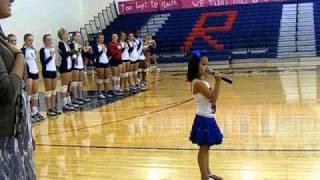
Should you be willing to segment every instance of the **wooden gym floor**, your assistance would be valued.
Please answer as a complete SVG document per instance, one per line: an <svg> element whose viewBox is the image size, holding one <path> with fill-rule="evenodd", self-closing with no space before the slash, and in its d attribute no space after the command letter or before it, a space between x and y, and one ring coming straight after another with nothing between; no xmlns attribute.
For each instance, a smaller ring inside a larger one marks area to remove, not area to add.
<svg viewBox="0 0 320 180"><path fill-rule="evenodd" d="M98 180L201 180L196 160L197 152L197 146L190 143L188 139L194 115L195 108L190 91L190 86L185 81L185 72L163 72L159 74L151 73L149 77L149 90L100 107L96 106L97 102L92 102L87 110L71 113L67 113L59 117L49 119L34 125L34 133L36 134L38 147L34 155L38 179ZM219 125L225 136L223 144L212 148L210 156L211 169L226 180L315 180L320 178L320 106L318 102L320 98L320 72L317 65L303 65L299 64L295 66L283 66L264 69L237 70L225 76L233 78L234 82L233 86L223 83L218 106L217 118ZM94 89L93 77L87 76L86 81L87 89Z"/></svg>

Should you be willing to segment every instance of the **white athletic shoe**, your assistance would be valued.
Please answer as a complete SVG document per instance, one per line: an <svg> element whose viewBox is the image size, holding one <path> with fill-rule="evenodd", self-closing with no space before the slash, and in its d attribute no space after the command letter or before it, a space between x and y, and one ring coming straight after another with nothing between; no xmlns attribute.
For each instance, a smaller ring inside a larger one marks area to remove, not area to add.
<svg viewBox="0 0 320 180"><path fill-rule="evenodd" d="M74 111L75 109L75 108L67 104L66 103L63 107L63 110L66 111Z"/></svg>
<svg viewBox="0 0 320 180"><path fill-rule="evenodd" d="M79 105L74 103L70 103L72 104L70 104L68 105L75 108L79 108Z"/></svg>
<svg viewBox="0 0 320 180"><path fill-rule="evenodd" d="M106 99L106 97L102 94L101 93L98 97L98 99Z"/></svg>

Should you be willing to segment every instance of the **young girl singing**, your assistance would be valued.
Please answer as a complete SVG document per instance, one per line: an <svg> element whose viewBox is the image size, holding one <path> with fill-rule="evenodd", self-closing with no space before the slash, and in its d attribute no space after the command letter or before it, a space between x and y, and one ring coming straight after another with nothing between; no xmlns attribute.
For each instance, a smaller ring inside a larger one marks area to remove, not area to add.
<svg viewBox="0 0 320 180"><path fill-rule="evenodd" d="M187 79L191 84L191 88L196 104L196 113L192 128L190 135L190 140L195 144L199 145L198 160L202 180L222 180L222 178L218 176L211 173L209 166L209 151L211 146L221 144L223 137L217 124L215 119L216 103L218 99L220 87L221 80L221 76L219 72L214 73L214 78L215 84L212 89L210 83L205 80L207 76L209 71L208 66L208 58L204 52L199 51L195 51L190 62L188 66Z"/></svg>

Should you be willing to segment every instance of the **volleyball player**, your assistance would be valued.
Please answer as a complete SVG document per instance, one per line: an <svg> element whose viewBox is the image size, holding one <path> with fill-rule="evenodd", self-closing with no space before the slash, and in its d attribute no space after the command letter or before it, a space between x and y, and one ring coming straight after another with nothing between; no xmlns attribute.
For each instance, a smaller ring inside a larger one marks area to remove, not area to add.
<svg viewBox="0 0 320 180"><path fill-rule="evenodd" d="M95 61L93 50L91 46L90 45L89 41L85 41L83 49L83 56L85 64L87 67L86 71L90 73L87 74L93 74L95 73L94 69L94 65Z"/></svg>
<svg viewBox="0 0 320 180"><path fill-rule="evenodd" d="M110 81L109 77L110 73L110 68L109 59L107 55L107 47L104 42L104 35L101 33L100 32L97 36L97 42L95 46L93 48L95 54L96 60L96 69L98 77L97 80L98 98L99 99L113 98L113 95L109 85ZM103 91L107 91L107 93L103 94Z"/></svg>
<svg viewBox="0 0 320 180"><path fill-rule="evenodd" d="M56 52L52 45L53 43L53 39L51 35L46 33L43 37L43 39L44 47L40 49L40 59L42 66L42 74L44 79L45 89L45 98L47 110L47 115L50 116L55 116L59 114L61 114L61 112L57 110L56 105L56 97L57 93L56 88L56 79L57 75L56 68Z"/></svg>
<svg viewBox="0 0 320 180"><path fill-rule="evenodd" d="M154 64L156 69L156 72L160 72L160 67L159 69L156 55L156 50L157 44L156 46L156 41L153 39L151 34L148 34L146 37L145 43L146 55L147 63L147 67L150 67L151 63L152 60Z"/></svg>
<svg viewBox="0 0 320 180"><path fill-rule="evenodd" d="M137 32L134 32L135 37L137 44L137 50L139 55L138 60L138 73L139 83L138 85L142 88L140 89L145 89L145 87L147 84L146 78L147 72L147 67L146 58L144 54L144 43L142 38L140 38Z"/></svg>
<svg viewBox="0 0 320 180"><path fill-rule="evenodd" d="M138 60L139 58L138 45L133 32L130 32L128 38L129 51L130 65L130 70L129 75L130 81L129 79L130 84L130 88L132 91L136 91L140 89L138 85L138 76L137 78L138 72Z"/></svg>
<svg viewBox="0 0 320 180"><path fill-rule="evenodd" d="M120 34L120 42L122 54L122 67L121 84L121 89L127 91L125 92L129 92L129 73L131 68L130 63L129 51L129 47L127 41L126 33L122 32Z"/></svg>
<svg viewBox="0 0 320 180"><path fill-rule="evenodd" d="M60 40L58 44L58 50L61 57L61 63L59 67L59 69L61 76L61 86L62 84L61 91L61 96L63 104L63 110L68 111L73 111L79 106L75 104L72 104L72 101L70 95L70 89L69 87L72 80L72 65L71 52L70 47L68 43L68 36L67 32L64 28L60 28L58 32L58 36Z"/></svg>
<svg viewBox="0 0 320 180"><path fill-rule="evenodd" d="M124 93L120 91L120 73L122 70L122 58L121 45L119 41L118 40L118 34L116 33L112 33L112 43L111 41L108 45L108 53L110 57L110 63L112 74L113 90L113 94L117 96L122 96L123 94Z"/></svg>
<svg viewBox="0 0 320 180"><path fill-rule="evenodd" d="M36 61L36 51L33 46L33 42L34 40L33 35L28 33L24 35L24 45L22 49L21 49L24 54L27 67L28 78L27 85L28 102L32 101L31 102L31 116L33 120L33 122L36 122L44 119L44 117L39 113L38 104L39 97L38 92L38 88L39 72Z"/></svg>
<svg viewBox="0 0 320 180"><path fill-rule="evenodd" d="M72 67L72 79L71 86L73 98L73 103L80 105L82 105L85 103L90 102L90 99L86 98L84 98L82 90L83 84L84 67L84 63L82 53L82 48L80 44L81 36L79 32L74 32L72 35L72 41L70 44L70 50L71 48L73 62Z"/></svg>

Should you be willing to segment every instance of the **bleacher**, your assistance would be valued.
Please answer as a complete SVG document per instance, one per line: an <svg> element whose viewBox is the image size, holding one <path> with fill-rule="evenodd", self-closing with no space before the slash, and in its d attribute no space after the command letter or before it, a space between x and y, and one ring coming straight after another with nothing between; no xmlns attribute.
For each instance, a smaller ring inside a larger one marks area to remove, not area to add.
<svg viewBox="0 0 320 180"><path fill-rule="evenodd" d="M197 49L206 49L209 53L210 58L216 60L225 60L229 57L236 58L276 57L276 50L279 33L279 28L281 16L281 3L243 5L220 7L174 11L170 12L170 18L156 36L160 45L160 52L178 52L191 51ZM216 42L216 46L210 45L206 39L201 36L199 37L196 36L203 27L220 27L215 30L205 34L218 42ZM214 12L219 14L209 16L205 19L204 26L200 27L195 27L198 20L200 20L205 14L210 12ZM266 53L251 53L250 50L259 52L258 50L262 51L266 50ZM228 21L229 16L233 16L232 22ZM192 43L192 36L195 38ZM193 35L189 36L193 31ZM224 30L222 27L226 27Z"/></svg>
<svg viewBox="0 0 320 180"><path fill-rule="evenodd" d="M160 58L160 63L175 62L183 62L187 61L186 53L199 49L207 49L210 60L221 61L232 59L269 58L302 57L307 57L319 55L320 47L316 40L320 39L320 30L319 26L320 20L320 3L316 1L306 0L298 4L293 2L285 2L263 3L201 8L167 11L156 13L145 13L139 14L121 15L103 31L107 41L111 41L111 32L138 30L144 35L148 32L154 33L158 46L158 51Z"/></svg>
<svg viewBox="0 0 320 180"><path fill-rule="evenodd" d="M111 34L114 32L118 32L122 31L127 32L134 30L138 30L151 18L152 14L150 13L145 13L143 14L139 14L127 15L119 16L115 21L111 22L110 26L107 27L103 32L105 35L105 39L107 42L111 41Z"/></svg>
<svg viewBox="0 0 320 180"><path fill-rule="evenodd" d="M317 56L320 56L320 3L319 1L315 1L314 4L314 17L315 21L314 22L315 26L316 42L317 52Z"/></svg>

